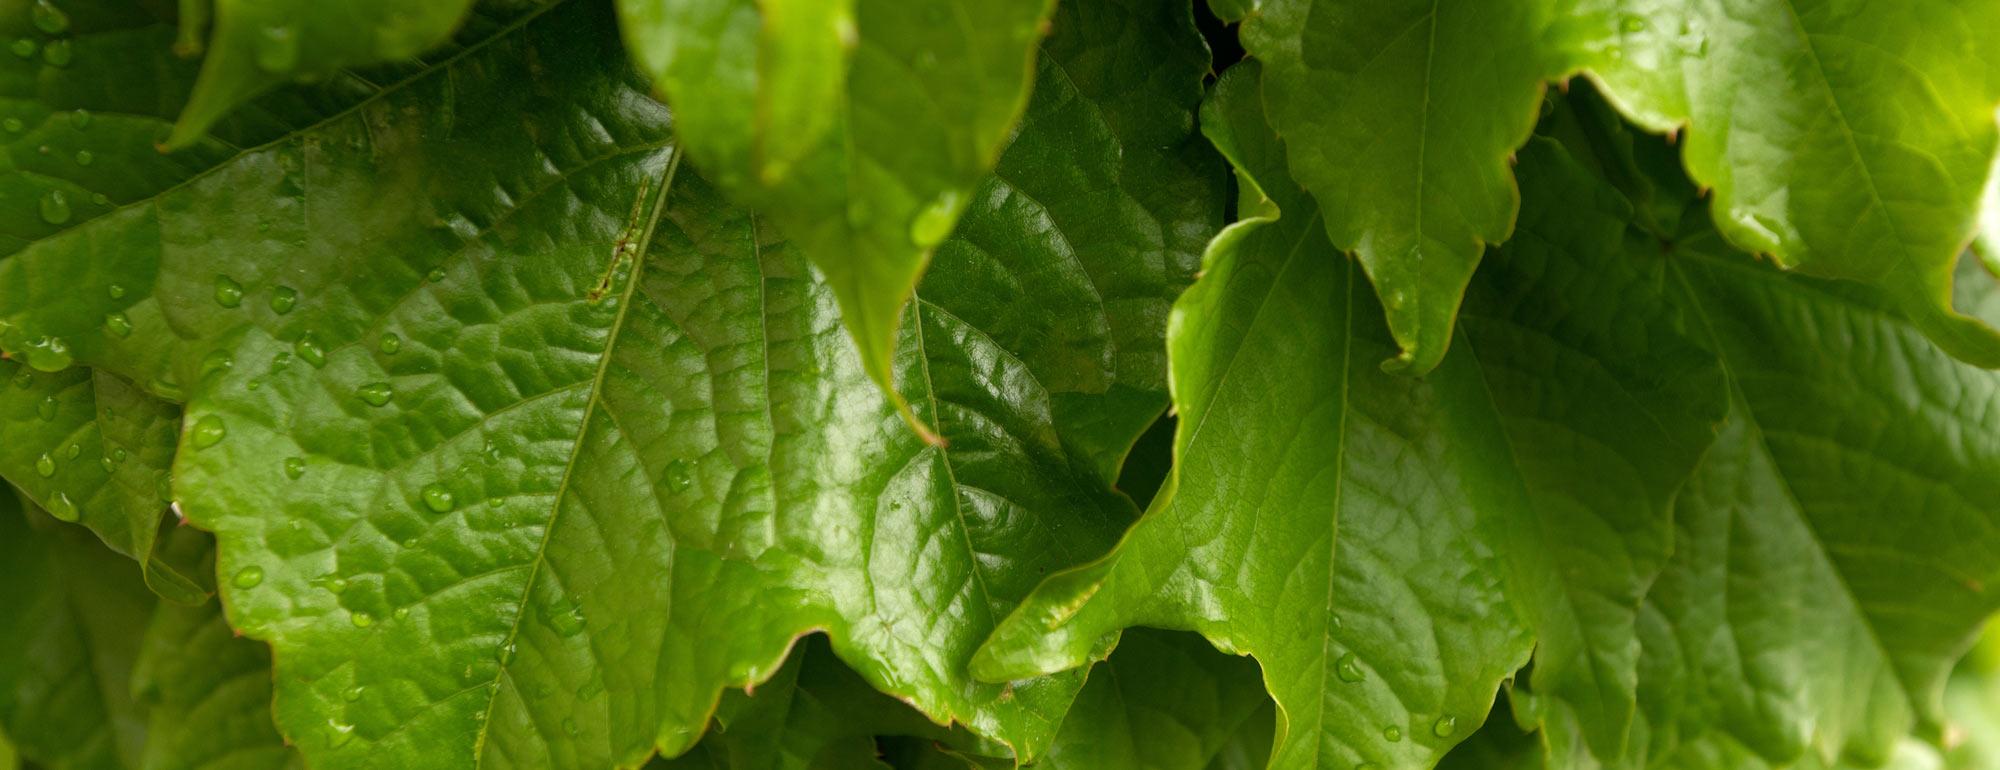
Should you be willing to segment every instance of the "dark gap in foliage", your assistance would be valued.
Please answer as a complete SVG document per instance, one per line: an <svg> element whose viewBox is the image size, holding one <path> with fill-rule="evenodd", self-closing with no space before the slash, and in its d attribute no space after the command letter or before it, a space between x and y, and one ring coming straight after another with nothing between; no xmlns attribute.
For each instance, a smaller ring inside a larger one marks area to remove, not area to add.
<svg viewBox="0 0 2000 770"><path fill-rule="evenodd" d="M1177 419L1170 413L1160 417L1138 440L1126 458L1117 483L1118 488L1129 496L1143 509L1148 507L1164 482L1171 466L1174 436Z"/></svg>

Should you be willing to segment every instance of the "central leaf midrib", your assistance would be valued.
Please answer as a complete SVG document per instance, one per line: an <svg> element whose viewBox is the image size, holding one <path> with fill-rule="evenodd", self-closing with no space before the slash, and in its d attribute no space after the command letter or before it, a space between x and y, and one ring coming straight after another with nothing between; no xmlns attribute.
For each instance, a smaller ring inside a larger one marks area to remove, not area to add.
<svg viewBox="0 0 2000 770"><path fill-rule="evenodd" d="M516 609L513 626L499 649L504 650L518 643L519 633L547 558L548 551L580 457L591 433L592 420L602 405L604 386L617 351L617 346L633 304L633 296L642 282L648 249L665 209L682 154L676 146L660 174L659 184L648 205L644 229L629 253L632 263L625 276L626 286L617 296L618 305L597 369L589 381L590 396L579 422L579 427L561 478L551 497L552 502L542 541L537 548ZM483 767L486 741L491 727L492 715L503 681L507 679L515 657L506 656L489 685L489 695L481 711L480 727L473 749L475 767ZM625 254L614 251L611 260L627 258Z"/></svg>

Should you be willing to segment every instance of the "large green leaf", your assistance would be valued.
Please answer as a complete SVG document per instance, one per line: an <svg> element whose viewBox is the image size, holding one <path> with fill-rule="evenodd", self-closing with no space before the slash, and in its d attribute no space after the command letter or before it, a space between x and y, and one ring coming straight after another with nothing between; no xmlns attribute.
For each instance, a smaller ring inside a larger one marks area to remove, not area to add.
<svg viewBox="0 0 2000 770"><path fill-rule="evenodd" d="M1169 335L1180 427L1172 485L1110 556L1049 580L1004 622L974 662L979 676L1005 678L1065 669L1093 658L1126 625L1192 628L1224 647L1257 656L1280 712L1274 768L1426 767L1485 718L1498 683L1527 660L1530 629L1538 639L1534 681L1587 711L1597 731L1620 736L1634 708L1639 598L1667 557L1670 498L1699 458L1723 404L1715 363L1679 333L1668 300L1621 253L1629 207L1549 143L1534 145L1523 237L1486 267L1472 295L1457 352L1424 381L1388 375L1366 362L1391 342L1359 278L1325 238L1312 201L1283 177L1283 158L1255 108L1255 70L1226 73L1205 126L1285 214L1237 223L1214 241L1201 279L1178 303Z"/></svg>
<svg viewBox="0 0 2000 770"><path fill-rule="evenodd" d="M295 765L296 755L282 744L270 718L271 674L268 650L261 644L234 637L214 602L189 607L156 602L115 554L37 511L23 517L11 492L0 499L0 569L10 589L0 599L0 630L11 643L0 647L0 725L16 739L22 756L39 767L168 770L251 770ZM185 529L178 536L191 551L206 551L206 537Z"/></svg>
<svg viewBox="0 0 2000 770"><path fill-rule="evenodd" d="M1602 82L1624 112L1653 132L1684 130L1687 164L1696 182L1715 188L1715 213L1730 241L1808 273L1878 283L1933 341L1961 359L2000 367L2000 333L1951 310L1952 265L1974 230L1978 202L1995 154L2000 62L1990 31L2000 28L2000 3L1984 0L1872 3L1853 0L1534 0L1499 3L1476 0L1262 0L1221 6L1243 20L1244 46L1267 64L1265 94L1275 123L1291 144L1291 171L1318 199L1334 244L1357 253L1388 308L1389 325L1402 349L1396 364L1425 372L1443 357L1460 297L1486 244L1508 238L1518 201L1508 160L1529 134L1544 82L1583 69Z"/></svg>
<svg viewBox="0 0 2000 770"><path fill-rule="evenodd" d="M32 245L0 264L0 284L35 289L0 301L0 312L26 334L66 339L74 357L184 395L189 403L176 489L190 520L217 532L231 618L278 649L280 724L319 765L613 764L690 746L722 690L769 677L796 636L818 629L872 685L1033 754L1051 738L1080 674L1011 687L972 683L963 666L994 621L1043 574L1102 552L1134 513L1105 473L1165 403L1156 320L1186 281L1221 210L1220 179L1188 120L1205 66L1187 9L1101 1L1051 42L1033 117L994 178L968 200L967 224L910 310L897 361L926 417L954 441L946 450L908 433L840 333L832 290L791 246L676 164L666 113L604 49L616 46L607 11L574 1L537 16L345 113L238 157L174 189ZM101 334L95 320L120 309L136 328L130 339ZM127 288L118 306L106 306L110 282Z"/></svg>
<svg viewBox="0 0 2000 770"><path fill-rule="evenodd" d="M14 361L0 361L0 375L12 384L0 389L0 424L6 425L6 442L0 445L0 475L54 517L88 527L113 549L142 563L147 583L163 596L186 605L206 601L209 581L155 554L155 543L169 495L168 478L179 432L179 410L146 394L113 374L79 368L43 374Z"/></svg>
<svg viewBox="0 0 2000 770"><path fill-rule="evenodd" d="M994 164L1027 100L1037 42L1046 28L1053 0L618 0L632 53L675 109L679 133L697 167L735 200L768 216L828 278L869 376L895 397L894 356L902 311L932 254L975 198L974 188Z"/></svg>
<svg viewBox="0 0 2000 770"><path fill-rule="evenodd" d="M211 14L214 27L207 40L201 72L188 101L165 144L180 148L194 142L225 114L269 88L293 81L321 81L349 68L413 58L447 41L472 7L475 0L277 0L194 0L181 2L181 52L191 54Z"/></svg>

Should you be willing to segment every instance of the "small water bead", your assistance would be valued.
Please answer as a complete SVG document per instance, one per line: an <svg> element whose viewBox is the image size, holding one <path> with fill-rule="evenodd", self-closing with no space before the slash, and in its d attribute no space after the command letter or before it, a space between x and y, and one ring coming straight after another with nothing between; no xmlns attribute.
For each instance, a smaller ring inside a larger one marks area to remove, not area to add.
<svg viewBox="0 0 2000 770"><path fill-rule="evenodd" d="M112 284L107 287L107 293L110 298L114 299L118 299L122 298L126 295L127 291L122 285L116 284Z"/></svg>
<svg viewBox="0 0 2000 770"><path fill-rule="evenodd" d="M366 403L375 407L385 406L393 400L394 394L392 384L385 382L375 382L364 385L357 389L357 396Z"/></svg>
<svg viewBox="0 0 2000 770"><path fill-rule="evenodd" d="M74 362L66 341L58 337L42 337L28 343L24 352L25 362L33 369L44 372L55 372L64 370Z"/></svg>
<svg viewBox="0 0 2000 770"><path fill-rule="evenodd" d="M1350 652L1341 656L1336 663L1336 673L1340 680L1350 683L1356 683L1362 681L1365 675L1360 666L1356 655Z"/></svg>
<svg viewBox="0 0 2000 770"><path fill-rule="evenodd" d="M118 465L112 458L108 456L100 457L99 465L107 474L114 473L117 469Z"/></svg>
<svg viewBox="0 0 2000 770"><path fill-rule="evenodd" d="M82 449L81 444L71 444L64 452L65 459L74 460L80 457Z"/></svg>
<svg viewBox="0 0 2000 770"><path fill-rule="evenodd" d="M312 581L330 592L336 594L343 593L349 586L349 582L344 578L337 575L327 574Z"/></svg>
<svg viewBox="0 0 2000 770"><path fill-rule="evenodd" d="M247 390L254 391L261 389L264 381L260 378L254 378L246 382L245 386Z"/></svg>
<svg viewBox="0 0 2000 770"><path fill-rule="evenodd" d="M190 431L190 440L196 448L208 448L220 443L226 435L227 431L225 424L219 416L213 415L206 415L198 419Z"/></svg>
<svg viewBox="0 0 2000 770"><path fill-rule="evenodd" d="M426 280L431 283L439 283L445 280L446 276L446 272L441 268L436 268L427 273Z"/></svg>
<svg viewBox="0 0 2000 770"><path fill-rule="evenodd" d="M115 448L111 456L114 462L122 463L130 456L125 448ZM110 412L107 409L107 414Z"/></svg>
<svg viewBox="0 0 2000 770"><path fill-rule="evenodd" d="M65 68L73 61L73 47L70 41L66 39L59 39L48 42L42 49L42 56L45 63L56 68Z"/></svg>
<svg viewBox="0 0 2000 770"><path fill-rule="evenodd" d="M47 510L53 517L65 522L77 522L80 517L80 511L66 493L58 493L48 504Z"/></svg>
<svg viewBox="0 0 2000 770"><path fill-rule="evenodd" d="M233 355L227 350L217 349L204 356L200 366L198 378L205 381L218 374L225 372L233 367Z"/></svg>
<svg viewBox="0 0 2000 770"><path fill-rule="evenodd" d="M39 208L42 219L47 223L53 225L62 225L70 220L72 212L67 198L61 190L51 190L41 198Z"/></svg>
<svg viewBox="0 0 2000 770"><path fill-rule="evenodd" d="M312 333L307 333L295 343L294 349L298 357L316 368L324 367L326 361L326 355L324 349Z"/></svg>
<svg viewBox="0 0 2000 770"><path fill-rule="evenodd" d="M0 127L10 133L20 133L25 130L25 125L23 121L18 118L10 117L0 120Z"/></svg>
<svg viewBox="0 0 2000 770"><path fill-rule="evenodd" d="M94 115L86 109L79 108L71 112L69 116L69 121L72 127L78 129L83 129L88 127L92 121Z"/></svg>
<svg viewBox="0 0 2000 770"><path fill-rule="evenodd" d="M421 490L421 497L426 506L436 513L446 513L455 509L455 500L453 494L440 484L434 483L426 486Z"/></svg>
<svg viewBox="0 0 2000 770"><path fill-rule="evenodd" d="M563 728L569 736L574 737L578 735L580 731L579 723L573 718L565 718L563 724Z"/></svg>
<svg viewBox="0 0 2000 770"><path fill-rule="evenodd" d="M373 615L364 611L356 611L350 613L350 620L353 625L358 628L367 628L373 626L376 620Z"/></svg>
<svg viewBox="0 0 2000 770"><path fill-rule="evenodd" d="M1402 729L1398 726L1392 725L1384 728L1383 733L1383 737L1390 742L1398 742L1402 739L1403 733Z"/></svg>
<svg viewBox="0 0 2000 770"><path fill-rule="evenodd" d="M217 304L226 308L235 308L240 306L244 291L242 285L227 275L218 275L215 282L214 299Z"/></svg>
<svg viewBox="0 0 2000 770"><path fill-rule="evenodd" d="M515 642L510 641L496 650L495 656L498 663L503 666L507 665L518 648Z"/></svg>
<svg viewBox="0 0 2000 770"><path fill-rule="evenodd" d="M410 614L410 609L407 607L398 607L390 613L395 620L403 620L408 618Z"/></svg>
<svg viewBox="0 0 2000 770"><path fill-rule="evenodd" d="M119 338L126 338L130 336L134 328L128 317L123 312L114 312L107 315L105 319L105 328L108 333Z"/></svg>
<svg viewBox="0 0 2000 770"><path fill-rule="evenodd" d="M184 401L184 390L177 381L163 377L155 379L149 383L149 388L156 394L170 401Z"/></svg>
<svg viewBox="0 0 2000 770"><path fill-rule="evenodd" d="M89 150L78 150L73 157L75 162L80 166L90 166L94 161L94 156Z"/></svg>
<svg viewBox="0 0 2000 770"><path fill-rule="evenodd" d="M1433 725L1433 732L1435 736L1442 738L1449 737L1454 734L1456 727L1456 721L1455 717L1447 715L1439 718Z"/></svg>
<svg viewBox="0 0 2000 770"><path fill-rule="evenodd" d="M343 700L350 702L356 702L364 695L365 688L359 685L354 685L344 690L342 694Z"/></svg>
<svg viewBox="0 0 2000 770"><path fill-rule="evenodd" d="M296 290L285 286L279 286L274 288L268 305L272 311L280 315L289 314L296 306L298 295Z"/></svg>
<svg viewBox="0 0 2000 770"><path fill-rule="evenodd" d="M283 470L288 479L297 480L304 475L306 468L306 461L300 457L288 457L283 462Z"/></svg>
<svg viewBox="0 0 2000 770"><path fill-rule="evenodd" d="M60 34L69 28L70 20L67 14L48 0L37 0L31 10L31 18L35 27L48 34Z"/></svg>
<svg viewBox="0 0 2000 770"><path fill-rule="evenodd" d="M1642 17L1635 15L1628 15L1621 19L1620 26L1621 31L1628 34L1643 32L1647 27L1647 21Z"/></svg>
<svg viewBox="0 0 2000 770"><path fill-rule="evenodd" d="M38 417L44 421L53 421L57 415L59 407L59 403L56 397L50 396L45 398L37 404L36 411Z"/></svg>
<svg viewBox="0 0 2000 770"><path fill-rule="evenodd" d="M401 338L396 333L385 333L378 342L377 348L382 354L389 355L395 355L400 351L402 344Z"/></svg>
<svg viewBox="0 0 2000 770"><path fill-rule="evenodd" d="M693 474L688 462L684 460L674 460L665 468L665 477L671 489L676 492L682 492L690 488L693 482Z"/></svg>
<svg viewBox="0 0 2000 770"><path fill-rule="evenodd" d="M53 457L48 453L42 453L35 462L35 467L38 474L44 478L49 478L53 476L57 469L56 463Z"/></svg>
<svg viewBox="0 0 2000 770"><path fill-rule="evenodd" d="M255 587L263 582L265 575L264 570L257 566L247 566L236 572L231 581L234 586L241 589L247 589Z"/></svg>
<svg viewBox="0 0 2000 770"><path fill-rule="evenodd" d="M20 369L11 380L17 389L25 390L33 387L34 379L31 369Z"/></svg>
<svg viewBox="0 0 2000 770"><path fill-rule="evenodd" d="M329 718L328 725L328 746L332 748L338 748L351 742L356 728L351 724L345 723Z"/></svg>
<svg viewBox="0 0 2000 770"><path fill-rule="evenodd" d="M39 46L35 41L29 38L16 38L9 46L9 50L22 59L31 59L37 51Z"/></svg>

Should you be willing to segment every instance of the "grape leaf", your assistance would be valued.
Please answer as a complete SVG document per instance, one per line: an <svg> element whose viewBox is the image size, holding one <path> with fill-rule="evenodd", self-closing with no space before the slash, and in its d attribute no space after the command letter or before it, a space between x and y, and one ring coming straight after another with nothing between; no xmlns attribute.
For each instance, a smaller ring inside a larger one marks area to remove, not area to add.
<svg viewBox="0 0 2000 770"><path fill-rule="evenodd" d="M0 627L13 642L0 655L0 725L19 738L22 756L40 766L56 768L145 768L155 770L297 767L297 755L282 743L270 719L271 671L267 647L235 636L213 602L192 606L156 602L110 552L36 511L25 518L17 510L0 510L0 557L11 589L0 601ZM211 546L207 537L185 528L175 533L176 549L206 554ZM0 496L0 507L17 508L12 495Z"/></svg>
<svg viewBox="0 0 2000 770"><path fill-rule="evenodd" d="M622 0L618 4L632 54L677 112L678 129L696 166L732 198L768 216L828 278L868 374L896 401L912 425L921 429L896 391L894 355L902 311L935 249L974 200L974 188L996 161L1027 101L1036 46L1054 3L1050 0Z"/></svg>
<svg viewBox="0 0 2000 770"><path fill-rule="evenodd" d="M216 530L232 619L279 650L278 720L317 764L608 764L685 750L699 735L720 690L767 678L797 635L825 629L837 653L877 687L1035 754L1081 682L1077 674L1014 687L971 683L962 666L995 618L1044 573L1103 551L1134 511L1101 474L1164 405L1153 318L1191 276L1198 247L1221 215L1220 181L1189 121L1204 63L1186 10L1104 2L1102 20L1052 42L1041 96L1002 176L981 187L961 243L945 248L905 328L899 363L952 447L931 447L893 427L898 418L839 334L831 290L790 246L676 164L667 115L602 48L613 44L608 14L574 1L527 19L432 71L165 193L29 247L0 265L0 281L63 294L0 299L0 312L34 335L66 339L76 357L185 395L189 404L176 488L191 521ZM128 287L131 341L107 339L94 329L108 281Z"/></svg>
<svg viewBox="0 0 2000 770"><path fill-rule="evenodd" d="M1952 267L1975 228L1978 203L1995 156L2000 64L1987 31L2000 27L2000 4L1979 0L1862 4L1825 0L1719 0L1687 4L1635 0L1540 0L1508 3L1408 0L1359 4L1330 0L1267 0L1220 7L1242 23L1243 45L1267 65L1265 91L1274 123L1291 143L1291 172L1317 197L1334 245L1356 252L1387 306L1390 327L1402 349L1392 365L1425 372L1443 357L1460 297L1485 245L1508 238L1519 200L1507 161L1529 134L1544 82L1582 69L1602 82L1615 105L1649 131L1685 131L1686 161L1695 181L1715 189L1715 213L1730 241L1811 274L1879 284L1932 340L1953 355L1983 366L2000 366L2000 332L1951 310Z"/></svg>
<svg viewBox="0 0 2000 770"><path fill-rule="evenodd" d="M1714 363L1681 335L1659 287L1616 261L1630 209L1547 142L1535 145L1525 232L1476 282L1457 352L1423 382L1352 364L1381 350L1388 337L1352 269L1324 237L1312 201L1282 176L1283 158L1255 106L1256 70L1232 68L1218 87L1204 126L1285 214L1237 223L1216 240L1205 260L1204 277L1177 304L1169 340L1180 424L1172 486L1107 558L1051 578L1008 617L973 662L977 676L1000 679L1059 670L1091 660L1127 625L1191 628L1225 648L1257 656L1280 714L1272 767L1426 766L1473 729L1488 711L1496 686L1527 659L1530 629L1538 640L1533 678L1541 688L1595 708L1596 728L1619 736L1634 707L1637 604L1667 554L1668 505L1721 417L1721 381Z"/></svg>
<svg viewBox="0 0 2000 770"><path fill-rule="evenodd" d="M192 144L223 115L262 92L290 81L320 81L350 68L413 58L448 41L474 4L474 0L347 0L335 4L310 0L211 0L181 3L183 10L196 9L198 14L181 18L180 53L192 54L196 47L185 42L198 39L211 14L213 21L200 74L187 103L165 144L172 149Z"/></svg>
<svg viewBox="0 0 2000 770"><path fill-rule="evenodd" d="M199 604L207 599L207 579L155 553L155 543L167 505L168 477L179 433L179 410L146 394L114 375L78 367L58 373L39 373L18 362L0 360L0 376L13 384L0 389L0 424L6 424L8 441L0 445L0 475L59 520L79 523L95 532L107 545L144 565L145 580L159 595L182 604Z"/></svg>

